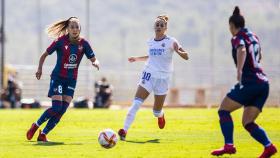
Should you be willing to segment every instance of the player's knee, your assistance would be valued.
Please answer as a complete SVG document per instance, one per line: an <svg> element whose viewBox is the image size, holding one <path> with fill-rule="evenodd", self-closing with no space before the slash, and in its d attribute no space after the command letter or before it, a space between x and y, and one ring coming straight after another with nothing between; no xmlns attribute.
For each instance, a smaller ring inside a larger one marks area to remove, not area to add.
<svg viewBox="0 0 280 158"><path fill-rule="evenodd" d="M52 108L53 112L58 113L58 114L61 113L62 109L62 107L60 106L55 106L53 107Z"/></svg>
<svg viewBox="0 0 280 158"><path fill-rule="evenodd" d="M52 108L51 106L52 111L56 113L60 113L61 110L62 112L62 101L61 101L56 100L52 101Z"/></svg>
<svg viewBox="0 0 280 158"><path fill-rule="evenodd" d="M245 130L248 125L250 126L251 124L255 124L254 121L248 120L244 120L243 118L242 122L243 128L244 126Z"/></svg>
<svg viewBox="0 0 280 158"><path fill-rule="evenodd" d="M260 127L254 122L247 122L249 123L244 123L243 126L247 131L251 133L254 129Z"/></svg>

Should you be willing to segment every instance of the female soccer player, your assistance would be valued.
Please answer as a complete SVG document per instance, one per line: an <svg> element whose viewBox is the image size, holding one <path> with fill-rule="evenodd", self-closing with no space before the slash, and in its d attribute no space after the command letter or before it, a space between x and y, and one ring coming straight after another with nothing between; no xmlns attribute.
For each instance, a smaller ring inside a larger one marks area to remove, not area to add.
<svg viewBox="0 0 280 158"><path fill-rule="evenodd" d="M148 55L144 56L132 57L128 58L128 62L143 61L147 61L143 71L135 97L131 106L128 112L124 123L124 127L118 131L121 140L125 140L126 135L128 130L130 126L134 120L136 113L144 101L149 95L153 90L154 94L154 101L153 112L154 116L158 118L158 125L160 129L163 129L165 125L164 113L162 109L167 92L171 73L172 73L173 67L172 57L175 51L181 57L186 60L188 59L188 54L183 49L176 39L172 37L166 35L168 16L162 15L156 18L154 25L155 37L147 42L149 48Z"/></svg>
<svg viewBox="0 0 280 158"><path fill-rule="evenodd" d="M269 85L268 80L266 76L260 66L260 62L262 55L261 49L258 37L253 33L245 27L245 19L240 13L239 7L236 6L233 12L233 14L229 19L229 27L230 31L233 36L231 41L232 45L232 54L235 64L237 68L237 78L238 82L235 86L227 95L224 99L218 111L220 122L221 129L224 137L225 144L222 148L212 151L212 155L234 154L236 150L233 143L233 122L230 113L240 108L244 105L244 110L243 114L242 123L244 127L250 134L253 138L264 146L264 151L259 158L267 158L276 153L277 151L275 146L271 142L263 129L255 123L256 119L262 110L262 109L269 94Z"/></svg>
<svg viewBox="0 0 280 158"><path fill-rule="evenodd" d="M40 129L39 135L36 141L48 141L46 135L56 126L67 109L73 97L75 89L77 78L78 72L78 68L81 60L84 54L85 54L90 61L91 61L93 66L99 69L99 63L95 56L95 54L92 49L88 42L80 36L81 27L78 17L70 17L69 19L57 22L50 26L47 30L49 36L52 36L57 38L47 49L40 58L38 69L36 73L36 78L40 80L42 73L42 67L45 60L47 56L52 54L55 50L57 53L57 60L56 65L52 72L51 76L50 87L48 95L52 100L52 106L44 112L41 116L31 127L27 132L26 136L28 140L31 140L34 134L41 124L48 120L48 122L42 132Z"/></svg>

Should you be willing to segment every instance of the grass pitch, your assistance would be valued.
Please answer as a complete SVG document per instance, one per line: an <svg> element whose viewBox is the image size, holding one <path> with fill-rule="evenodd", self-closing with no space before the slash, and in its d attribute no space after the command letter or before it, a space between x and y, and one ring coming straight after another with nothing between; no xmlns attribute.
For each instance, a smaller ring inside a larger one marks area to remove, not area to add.
<svg viewBox="0 0 280 158"><path fill-rule="evenodd" d="M99 131L106 128L110 128L117 132L123 125L124 120L127 110L83 110L71 109L65 113L61 121L54 130L49 133L48 138L53 141L49 143L40 143L36 142L38 131L32 141L27 141L25 135L27 130L34 121L40 116L44 109L37 110L0 110L0 158L62 158L60 157L75 158L87 157L102 158L175 158L205 158L212 157L210 154L211 150L223 146L223 140L218 121L217 109L165 109L165 114L167 123L164 129L158 129L157 124L157 120L153 115L151 109L142 109L138 112L134 123L128 133L126 142L118 141L117 145L111 149L104 149L99 145L97 140ZM235 122L234 136L237 149L237 154L223 157L241 158L250 158L256 157L262 152L263 148L260 144L253 140L242 126L241 121L242 109L233 113L233 118ZM259 117L256 122L266 130L273 143L280 149L280 108L265 108ZM280 157L279 151L274 157ZM45 125L43 123L41 130Z"/></svg>

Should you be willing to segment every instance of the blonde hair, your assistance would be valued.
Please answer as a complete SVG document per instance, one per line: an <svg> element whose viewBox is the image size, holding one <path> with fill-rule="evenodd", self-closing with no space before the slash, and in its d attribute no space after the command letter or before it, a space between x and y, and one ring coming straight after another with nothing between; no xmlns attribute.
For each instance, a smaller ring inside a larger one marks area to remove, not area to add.
<svg viewBox="0 0 280 158"><path fill-rule="evenodd" d="M167 15L159 15L158 17L157 15L156 21L159 20L163 20L166 24L168 22L169 18Z"/></svg>
<svg viewBox="0 0 280 158"><path fill-rule="evenodd" d="M46 32L49 37L57 38L62 36L66 34L67 34L67 28L69 24L69 22L73 21L77 21L79 22L78 18L76 17L71 17L65 20L61 20L54 23L47 27Z"/></svg>

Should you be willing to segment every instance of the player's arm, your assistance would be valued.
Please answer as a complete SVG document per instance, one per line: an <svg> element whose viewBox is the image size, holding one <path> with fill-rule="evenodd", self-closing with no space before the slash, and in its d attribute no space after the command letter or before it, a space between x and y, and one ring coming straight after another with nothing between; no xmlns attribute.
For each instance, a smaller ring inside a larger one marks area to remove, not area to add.
<svg viewBox="0 0 280 158"><path fill-rule="evenodd" d="M246 50L245 46L241 46L237 48L237 79L241 84L242 70L243 69L246 57Z"/></svg>
<svg viewBox="0 0 280 158"><path fill-rule="evenodd" d="M146 55L147 56L133 56L128 58L129 63L130 62L141 61L145 61L150 57Z"/></svg>
<svg viewBox="0 0 280 158"><path fill-rule="evenodd" d="M36 74L35 74L37 79L40 80L42 73L42 69L44 62L46 58L49 54L47 51L43 53L40 58L39 63L39 64Z"/></svg>
<svg viewBox="0 0 280 158"><path fill-rule="evenodd" d="M176 53L181 57L186 60L188 60L189 59L188 54L183 48L179 48L178 43L176 42L174 42L173 46Z"/></svg>
<svg viewBox="0 0 280 158"><path fill-rule="evenodd" d="M93 57L89 59L92 63L93 66L97 68L98 71L99 69L99 62L96 57Z"/></svg>

